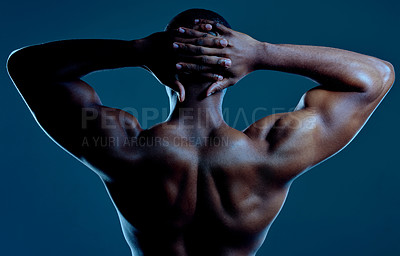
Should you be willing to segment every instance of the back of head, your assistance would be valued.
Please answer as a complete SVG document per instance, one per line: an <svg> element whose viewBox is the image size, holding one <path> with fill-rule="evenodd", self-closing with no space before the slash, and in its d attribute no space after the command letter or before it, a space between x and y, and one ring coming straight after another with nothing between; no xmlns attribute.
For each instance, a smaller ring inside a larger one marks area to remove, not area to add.
<svg viewBox="0 0 400 256"><path fill-rule="evenodd" d="M193 8L195 9L189 9L182 12L175 16L166 26L165 31L170 31L182 27L193 28L195 24L194 21L196 19L204 19L214 21L224 25L229 28L231 28L230 24L220 15L217 13L209 10L203 9ZM210 86L210 80L200 76L197 76L196 73L192 73L188 74L180 74L179 79L185 86L187 92L191 88L199 88L198 85L204 85L208 83ZM209 33L215 35L218 33L211 31ZM166 91L169 91L168 86Z"/></svg>
<svg viewBox="0 0 400 256"><path fill-rule="evenodd" d="M222 24L229 28L231 28L230 24L220 15L212 11L204 9L200 9L194 8L196 9L189 9L180 13L173 18L166 27L165 30L166 31L179 28L180 26L184 27L191 28L194 26L194 19L205 19L217 22Z"/></svg>

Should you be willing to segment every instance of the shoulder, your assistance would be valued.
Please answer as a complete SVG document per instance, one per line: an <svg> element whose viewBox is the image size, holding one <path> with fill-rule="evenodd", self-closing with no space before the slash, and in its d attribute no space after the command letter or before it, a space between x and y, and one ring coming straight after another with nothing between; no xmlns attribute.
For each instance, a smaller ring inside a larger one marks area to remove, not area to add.
<svg viewBox="0 0 400 256"><path fill-rule="evenodd" d="M259 120L255 122L242 131L243 133L252 139L264 139L267 137L268 133L277 121L279 120L286 115L288 114L286 113L280 113L276 114L270 115Z"/></svg>

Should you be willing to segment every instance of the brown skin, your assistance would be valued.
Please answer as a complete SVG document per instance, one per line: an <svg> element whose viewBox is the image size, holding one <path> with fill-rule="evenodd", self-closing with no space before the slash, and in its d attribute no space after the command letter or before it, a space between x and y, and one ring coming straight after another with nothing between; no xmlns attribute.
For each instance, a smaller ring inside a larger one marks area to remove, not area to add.
<svg viewBox="0 0 400 256"><path fill-rule="evenodd" d="M194 29L184 28L185 33L173 32L156 33L146 38L129 42L116 40L80 40L56 42L24 48L12 54L8 62L8 69L12 79L41 126L55 141L98 174L103 181L117 209L125 237L134 255L254 255L263 242L270 226L282 207L291 183L299 175L344 148L363 126L393 84L394 78L393 68L389 63L376 58L338 49L314 46L276 45L260 42L246 35L202 19ZM313 79L320 84L304 94L295 111L267 116L240 132L230 127L223 120L221 106L224 94L221 90L234 84L247 74L259 68L299 74ZM143 131L135 117L121 110L103 106L95 90L79 78L93 71L130 66L146 66L165 84L178 93L170 92L171 114L167 121ZM105 147L96 146L92 138L113 138L114 142ZM218 33L218 37L205 34L211 28ZM171 62L162 61L169 56L176 56ZM180 47L175 49L171 46L175 40ZM218 82L216 74L223 75L224 79ZM175 69L176 60L183 68ZM88 114L88 108L95 114L95 118ZM231 59L231 64L222 62Z"/></svg>

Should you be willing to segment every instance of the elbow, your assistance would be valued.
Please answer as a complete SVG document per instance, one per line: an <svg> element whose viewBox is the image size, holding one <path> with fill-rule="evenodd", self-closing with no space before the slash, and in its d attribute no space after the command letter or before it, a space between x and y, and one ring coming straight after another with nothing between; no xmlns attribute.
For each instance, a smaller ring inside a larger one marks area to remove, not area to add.
<svg viewBox="0 0 400 256"><path fill-rule="evenodd" d="M11 78L13 78L16 72L16 67L17 63L15 55L18 50L14 50L9 56L6 63L6 68L8 73Z"/></svg>
<svg viewBox="0 0 400 256"><path fill-rule="evenodd" d="M6 67L8 73L12 80L14 81L22 76L23 73L25 73L26 68L24 68L26 62L23 57L23 54L21 48L17 50L13 51L9 56L7 60Z"/></svg>
<svg viewBox="0 0 400 256"><path fill-rule="evenodd" d="M385 67L382 73L382 78L383 86L387 88L388 91L393 85L395 80L395 73L393 65L390 62L384 61Z"/></svg>
<svg viewBox="0 0 400 256"><path fill-rule="evenodd" d="M368 95L371 100L382 97L389 91L393 84L395 79L395 73L393 65L389 62L381 60L375 60L373 65L370 67L374 67L368 72L368 76L364 74L362 86L364 88L363 91Z"/></svg>
<svg viewBox="0 0 400 256"><path fill-rule="evenodd" d="M389 62L385 61L381 61L381 65L378 66L379 72L379 77L375 86L377 90L376 89L378 98L379 97L383 97L390 90L394 83L395 77L395 73L393 65Z"/></svg>
<svg viewBox="0 0 400 256"><path fill-rule="evenodd" d="M39 73L38 69L40 66L37 60L38 58L32 52L30 46L22 48L13 51L9 56L7 60L6 67L8 73L10 77L14 82L22 80L33 79L35 75Z"/></svg>

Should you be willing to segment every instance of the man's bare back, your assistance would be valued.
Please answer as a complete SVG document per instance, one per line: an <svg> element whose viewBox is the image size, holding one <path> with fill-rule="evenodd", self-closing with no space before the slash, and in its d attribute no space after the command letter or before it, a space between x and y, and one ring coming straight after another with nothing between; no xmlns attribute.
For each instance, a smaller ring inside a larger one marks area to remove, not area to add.
<svg viewBox="0 0 400 256"><path fill-rule="evenodd" d="M263 43L210 20L200 20L193 26L176 18L165 32L156 33L146 38L127 42L116 40L79 40L63 41L25 48L12 54L8 63L9 72L15 84L44 130L61 146L89 167L101 177L118 211L125 237L134 255L254 255L262 243L270 226L282 207L291 183L302 173L338 152L352 140L389 90L394 80L393 67L387 62L371 57L338 49L313 46L275 45ZM299 74L314 79L320 85L305 93L294 111L264 117L241 132L230 127L223 120L221 107L225 89L233 85L248 73L260 69L266 69ZM95 91L79 78L92 71L127 66L141 66L152 72L167 88L171 106L170 116L165 122L148 129L142 129L136 118L125 111L104 106ZM112 138L112 142L105 146L96 145L96 140Z"/></svg>
<svg viewBox="0 0 400 256"><path fill-rule="evenodd" d="M269 226L279 211L285 199L288 188L287 180L283 180L278 169L274 167L266 151L266 143L261 140L252 139L245 134L224 124L207 131L203 137L197 137L192 134L196 132L179 129L172 129L168 122L140 133L137 139L130 141L131 145L147 141L143 147L133 147L132 152L125 152L115 163L107 161L111 166L125 166L114 171L122 173L111 182L104 182L119 212L125 236L132 244L139 243L142 250L150 255L164 254L179 255L251 255L258 249L265 237ZM132 155L137 156L132 161ZM131 236L134 229L135 236Z"/></svg>

